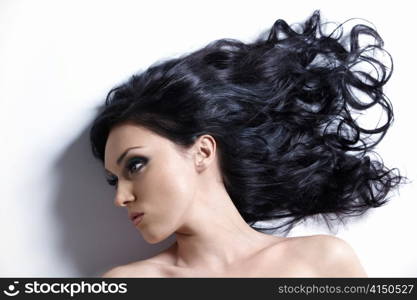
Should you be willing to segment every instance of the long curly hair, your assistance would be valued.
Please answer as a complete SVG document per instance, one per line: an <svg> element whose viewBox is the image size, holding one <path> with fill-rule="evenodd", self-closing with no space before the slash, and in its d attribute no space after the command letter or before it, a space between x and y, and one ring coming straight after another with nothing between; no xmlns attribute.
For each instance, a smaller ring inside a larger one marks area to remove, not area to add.
<svg viewBox="0 0 417 300"><path fill-rule="evenodd" d="M388 202L387 193L407 179L384 166L383 162L371 158L372 150L385 135L393 120L393 109L382 89L391 76L393 68L391 55L383 49L383 40L374 28L361 24L352 27L349 39L343 35L342 24L329 34L324 34L319 10L315 10L298 31L281 19L277 20L267 34L262 34L252 43L244 43L235 39L218 39L196 51L174 58L158 61L142 72L133 75L125 82L111 89L91 127L90 138L93 155L103 162L106 141L113 126L130 121L143 126L185 148L192 146L198 136L210 133L216 140L223 183L234 204L246 222L254 229L263 232L282 229L288 233L295 224L310 216L322 215L328 224L331 214L343 222L345 217L361 215L371 207L378 207ZM362 128L353 117L353 110L363 111L377 104L387 113L387 123L373 130ZM277 220L287 220L278 226L258 227L253 224L259 221ZM367 63L377 72L377 77L356 67L361 63ZM388 54L390 65L386 66L374 56L378 52ZM358 38L363 35L372 38L374 42L361 47ZM369 101L362 103L355 91ZM374 140L369 138L378 133L380 138Z"/></svg>

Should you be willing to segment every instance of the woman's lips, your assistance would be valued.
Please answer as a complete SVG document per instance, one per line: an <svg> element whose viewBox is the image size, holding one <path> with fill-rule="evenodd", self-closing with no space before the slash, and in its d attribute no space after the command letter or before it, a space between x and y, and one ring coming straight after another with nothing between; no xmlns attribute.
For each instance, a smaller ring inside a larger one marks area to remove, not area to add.
<svg viewBox="0 0 417 300"><path fill-rule="evenodd" d="M132 222L136 225L137 225L142 221L144 214L145 213L140 213L142 214L139 214L135 217L132 219Z"/></svg>
<svg viewBox="0 0 417 300"><path fill-rule="evenodd" d="M132 220L139 215L143 214L143 212L130 212L128 215L129 219Z"/></svg>

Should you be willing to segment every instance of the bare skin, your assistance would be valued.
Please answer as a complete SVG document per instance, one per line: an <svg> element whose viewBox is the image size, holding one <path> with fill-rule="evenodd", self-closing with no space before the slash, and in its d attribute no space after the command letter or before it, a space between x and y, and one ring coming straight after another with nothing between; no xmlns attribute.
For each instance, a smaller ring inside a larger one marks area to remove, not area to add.
<svg viewBox="0 0 417 300"><path fill-rule="evenodd" d="M219 270L192 268L178 266L178 257L176 251L179 244L175 243L169 248L159 255L135 265L135 263L126 266L125 275L129 276L129 269L130 267L132 277L136 277L138 273L137 267L141 268L145 263L149 267L148 276L159 277L278 277L305 276L307 277L312 275L311 271L303 265L296 255L289 255L290 240L294 241L298 238L282 238L276 237L271 239L271 244L267 245L255 253L232 263L224 269Z"/></svg>
<svg viewBox="0 0 417 300"><path fill-rule="evenodd" d="M255 278L266 277L278 278L283 277L368 277L352 248L344 241L336 237L324 235L307 236L284 238L265 248L244 260L232 264L226 269L219 271L215 271L208 269L203 269L180 267L176 264L177 259L176 252L177 243L152 258L113 268L101 276L110 278L131 277L173 277L186 278L207 277L211 278L216 277L251 277Z"/></svg>
<svg viewBox="0 0 417 300"><path fill-rule="evenodd" d="M175 232L176 242L170 248L149 259L114 268L105 273L102 277L293 277L334 276L365 277L366 275L351 248L343 241L337 238L325 235L291 238L281 237L260 233L250 227L241 216L224 187L217 159L215 139L209 135L201 135L190 149L184 150L170 141L143 127L130 123L126 123L112 129L107 140L105 152L105 168L118 179L114 205L127 208L127 212L144 212L143 220L135 226L147 242L154 244L164 240ZM130 150L119 166L116 161L129 147L142 147Z"/></svg>

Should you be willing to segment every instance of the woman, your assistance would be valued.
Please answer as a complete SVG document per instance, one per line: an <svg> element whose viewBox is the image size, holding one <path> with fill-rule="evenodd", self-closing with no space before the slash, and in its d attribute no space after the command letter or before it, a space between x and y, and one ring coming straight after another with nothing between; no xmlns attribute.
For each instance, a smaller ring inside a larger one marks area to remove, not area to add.
<svg viewBox="0 0 417 300"><path fill-rule="evenodd" d="M375 30L365 25L357 25L351 30L349 43L342 43L343 34L335 30L327 36L323 34L318 10L303 25L301 31L296 31L281 19L275 22L267 37L248 44L232 39L217 40L190 54L157 63L109 92L105 105L94 121L90 134L93 154L104 163L109 184L116 186L115 204L124 208L146 241L153 244L158 243L175 233L176 241L171 247L148 259L113 268L102 277L367 277L366 273L352 247L342 239L329 235L290 237L265 234L270 230L283 229L287 234L295 224L310 216L321 215L327 220L331 214L340 218L361 214L370 208L380 206L387 201L386 194L406 178L395 174L381 163L365 155L382 139L393 119L392 108L382 89L393 71L369 54L369 50L382 51L383 41ZM349 107L363 111L379 103L388 115L387 123L373 130L363 129L352 117ZM255 222L274 219L287 220L279 226L267 228L255 227ZM354 68L361 62L369 63L377 71L377 77ZM358 41L360 35L374 37L375 43L360 48ZM382 134L374 143L365 143L364 134ZM364 103L355 96L354 87L372 102Z"/></svg>

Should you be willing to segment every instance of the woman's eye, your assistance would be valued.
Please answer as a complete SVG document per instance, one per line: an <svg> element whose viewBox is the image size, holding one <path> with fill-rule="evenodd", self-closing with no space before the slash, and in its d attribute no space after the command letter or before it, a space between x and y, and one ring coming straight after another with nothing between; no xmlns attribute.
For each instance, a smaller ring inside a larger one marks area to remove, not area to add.
<svg viewBox="0 0 417 300"><path fill-rule="evenodd" d="M114 178L108 178L107 181L109 185L117 187L115 186L117 186L117 182L118 180Z"/></svg>
<svg viewBox="0 0 417 300"><path fill-rule="evenodd" d="M127 171L130 173L134 173L140 170L145 163L147 162L147 159L141 158L134 158L128 162L126 166ZM109 174L107 178L106 179L109 185L113 186L116 188L117 188L118 178L115 176Z"/></svg>
<svg viewBox="0 0 417 300"><path fill-rule="evenodd" d="M127 168L129 172L134 173L141 169L142 164L143 166L143 159L133 159L128 163ZM139 165L140 167L138 167Z"/></svg>

